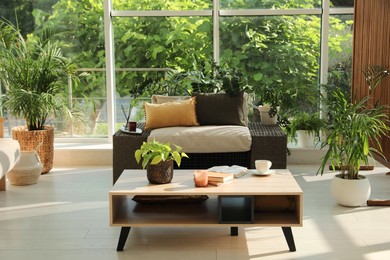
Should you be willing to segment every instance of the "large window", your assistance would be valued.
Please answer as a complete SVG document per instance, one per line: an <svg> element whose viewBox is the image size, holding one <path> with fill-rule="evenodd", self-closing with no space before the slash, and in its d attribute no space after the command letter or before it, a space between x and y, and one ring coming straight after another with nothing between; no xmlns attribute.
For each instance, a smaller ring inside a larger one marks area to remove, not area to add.
<svg viewBox="0 0 390 260"><path fill-rule="evenodd" d="M216 63L240 68L248 78L251 85L271 84L279 87L296 88L303 85L318 89L320 84L329 82L349 89L351 72L353 0L298 0L290 1L280 0L254 1L228 0L167 0L163 1L145 0L134 1L116 0L107 1L110 5L104 10L106 1L98 0L81 1L77 0L45 0L27 1L15 0L15 5L0 2L0 14L12 22L19 21L20 28L25 36L32 35L49 26L62 32L60 40L66 55L77 58L80 77L78 82L69 82L67 89L71 95L69 101L71 105L84 107L84 123L64 122L54 118L50 123L56 127L56 136L58 141L67 138L82 140L94 138L105 141L124 123L123 106L126 110L130 103L136 108L131 113L136 120L142 121L143 115L139 104L132 103L136 95L139 100L147 100L152 93L145 90L145 86L150 82L165 78L169 70L185 71L192 70L198 64L204 62L208 64ZM115 64L114 72L115 86L106 79L106 62L109 32L110 22L113 30L111 50ZM6 136L10 136L10 130L13 126L24 124L23 119L14 119L11 115L7 115ZM108 24L104 25L104 11L108 14ZM4 86L0 90L5 95ZM322 31L328 32L325 36Z"/></svg>

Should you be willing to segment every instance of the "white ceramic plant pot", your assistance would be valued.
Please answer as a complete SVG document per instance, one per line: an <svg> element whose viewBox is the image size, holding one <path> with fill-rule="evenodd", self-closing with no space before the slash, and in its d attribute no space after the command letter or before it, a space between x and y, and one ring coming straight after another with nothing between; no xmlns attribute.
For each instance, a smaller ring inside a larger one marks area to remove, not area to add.
<svg viewBox="0 0 390 260"><path fill-rule="evenodd" d="M9 182L13 185L20 186L29 185L37 183L42 171L43 166L39 157L36 151L21 151L19 160L11 170L7 174Z"/></svg>
<svg viewBox="0 0 390 260"><path fill-rule="evenodd" d="M258 109L260 113L261 123L265 125L276 125L277 123L277 115L273 116L275 117L270 117L269 114L269 110L272 108L269 106L258 106Z"/></svg>
<svg viewBox="0 0 390 260"><path fill-rule="evenodd" d="M297 146L301 148L307 148L314 147L315 145L315 135L312 133L306 130L298 130L296 131L297 135Z"/></svg>
<svg viewBox="0 0 390 260"><path fill-rule="evenodd" d="M369 181L365 176L361 176L361 179L357 179L353 180L339 178L337 174L332 180L331 185L331 192L333 196L337 203L344 206L355 207L361 206L365 204L369 198L371 193L371 187Z"/></svg>

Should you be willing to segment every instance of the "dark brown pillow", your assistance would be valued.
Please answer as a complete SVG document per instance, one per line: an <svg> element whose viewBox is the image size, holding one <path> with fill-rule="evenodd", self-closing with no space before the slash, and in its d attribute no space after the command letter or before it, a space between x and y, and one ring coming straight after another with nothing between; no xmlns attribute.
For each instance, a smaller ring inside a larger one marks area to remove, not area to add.
<svg viewBox="0 0 390 260"><path fill-rule="evenodd" d="M236 96L230 96L224 93L194 93L191 95L196 97L196 108L197 118L200 125L240 125L245 126L245 119L243 107L244 101L243 92Z"/></svg>

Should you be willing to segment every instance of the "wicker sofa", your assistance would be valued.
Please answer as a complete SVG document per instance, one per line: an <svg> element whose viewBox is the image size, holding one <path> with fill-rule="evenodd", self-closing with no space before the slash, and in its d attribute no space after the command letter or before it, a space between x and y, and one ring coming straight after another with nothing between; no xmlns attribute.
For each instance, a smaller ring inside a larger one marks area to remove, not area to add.
<svg viewBox="0 0 390 260"><path fill-rule="evenodd" d="M271 168L278 169L282 169L286 168L287 154L287 137L281 128L276 125L264 125L259 122L249 122L248 126L252 140L250 151L244 152L210 153L188 153L190 159L183 159L180 169L204 169L219 165L239 165L254 169L254 161L257 159L264 159L271 160L273 164ZM151 130L145 130L140 134L129 134L118 130L113 137L113 182L114 184L121 174L126 169L140 169L141 165L137 164L134 158L134 153L147 139L150 134ZM144 123L138 123L137 127L144 130Z"/></svg>

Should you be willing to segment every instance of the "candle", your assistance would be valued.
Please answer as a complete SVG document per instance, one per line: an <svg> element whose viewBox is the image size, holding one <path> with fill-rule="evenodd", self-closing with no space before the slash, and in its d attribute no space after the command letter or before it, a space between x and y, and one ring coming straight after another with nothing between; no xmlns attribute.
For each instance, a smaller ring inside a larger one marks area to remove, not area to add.
<svg viewBox="0 0 390 260"><path fill-rule="evenodd" d="M208 185L208 178L207 171L205 170L195 170L194 174L194 178L195 186L198 187L204 187Z"/></svg>
<svg viewBox="0 0 390 260"><path fill-rule="evenodd" d="M131 121L129 122L128 123L128 130L134 132L136 131L136 122L132 121Z"/></svg>

